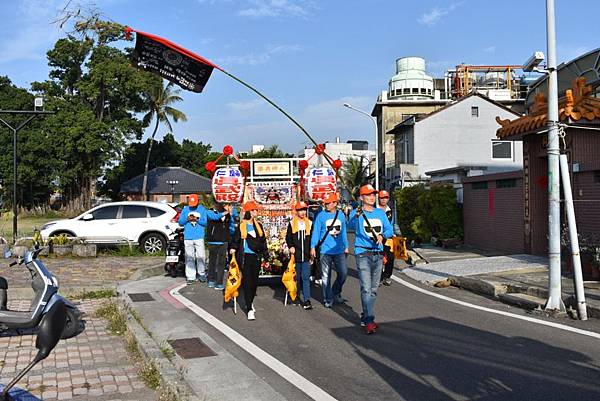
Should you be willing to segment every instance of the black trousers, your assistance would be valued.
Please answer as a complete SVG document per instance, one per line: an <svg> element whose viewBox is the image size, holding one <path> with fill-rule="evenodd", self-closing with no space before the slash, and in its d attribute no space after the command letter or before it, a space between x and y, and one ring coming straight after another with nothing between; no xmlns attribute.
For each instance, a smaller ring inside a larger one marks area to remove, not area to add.
<svg viewBox="0 0 600 401"><path fill-rule="evenodd" d="M216 283L216 285L224 285L223 280L224 272L227 262L227 243L221 244L208 244L209 255L208 272L208 281L212 281Z"/></svg>
<svg viewBox="0 0 600 401"><path fill-rule="evenodd" d="M384 268L383 273L380 280L392 278L391 277L393 272L394 264L394 254L392 249L393 248L388 246L384 246L384 255L386 259L386 263L384 264Z"/></svg>
<svg viewBox="0 0 600 401"><path fill-rule="evenodd" d="M242 285L247 312L252 308L253 300L256 294L257 286L260 270L260 260L258 255L250 253L244 253L244 261L242 269Z"/></svg>

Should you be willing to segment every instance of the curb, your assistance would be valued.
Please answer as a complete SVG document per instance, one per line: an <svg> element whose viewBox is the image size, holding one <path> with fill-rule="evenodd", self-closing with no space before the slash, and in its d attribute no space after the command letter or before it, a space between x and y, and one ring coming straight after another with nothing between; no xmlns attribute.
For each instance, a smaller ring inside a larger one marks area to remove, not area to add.
<svg viewBox="0 0 600 401"><path fill-rule="evenodd" d="M193 401L202 401L194 393L190 386L185 382L174 363L166 357L160 349L154 338L149 334L138 321L131 311L135 309L127 299L127 294L123 292L119 294L119 298L123 301L126 306L125 311L127 318L127 326L137 341L139 350L147 360L153 361L164 382L174 387L177 394L182 400Z"/></svg>
<svg viewBox="0 0 600 401"><path fill-rule="evenodd" d="M449 278L451 285L466 290L476 293L486 295L505 303L531 310L539 307L543 308L548 295L548 290L543 287L520 285L483 280L471 277L457 276L450 276ZM573 294L569 294L562 292L562 299L566 307L570 307L576 310L576 301ZM588 317L596 318L600 318L600 305L590 305L588 302L587 307Z"/></svg>

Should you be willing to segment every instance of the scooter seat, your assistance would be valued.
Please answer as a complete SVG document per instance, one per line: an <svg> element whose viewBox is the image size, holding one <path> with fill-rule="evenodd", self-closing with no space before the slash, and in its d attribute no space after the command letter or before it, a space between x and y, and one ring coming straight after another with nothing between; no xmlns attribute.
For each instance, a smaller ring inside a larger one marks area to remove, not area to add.
<svg viewBox="0 0 600 401"><path fill-rule="evenodd" d="M33 313L29 311L16 311L4 310L0 312L0 321L4 325L10 328L23 328L34 327L38 322L32 322Z"/></svg>

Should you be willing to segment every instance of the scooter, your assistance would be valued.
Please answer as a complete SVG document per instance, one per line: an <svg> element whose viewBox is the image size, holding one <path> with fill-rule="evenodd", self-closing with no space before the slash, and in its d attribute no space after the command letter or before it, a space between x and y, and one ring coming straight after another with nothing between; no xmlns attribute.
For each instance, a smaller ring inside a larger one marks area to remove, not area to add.
<svg viewBox="0 0 600 401"><path fill-rule="evenodd" d="M178 227L171 233L172 237L169 241L166 249L165 270L173 279L179 275L183 275L185 271L185 260L184 231L184 227Z"/></svg>
<svg viewBox="0 0 600 401"><path fill-rule="evenodd" d="M30 311L11 311L7 309L7 295L8 285L6 279L0 276L0 331L11 329L32 329L38 327L46 314L58 303L62 304L65 308L66 322L60 338L65 339L70 338L82 331L84 323L81 319L81 313L74 304L58 294L59 287L57 278L51 273L37 257L41 251L41 248L26 253L23 257L9 264L9 268L16 265L24 265L28 270L31 276L31 286L34 292L34 297L31 304Z"/></svg>

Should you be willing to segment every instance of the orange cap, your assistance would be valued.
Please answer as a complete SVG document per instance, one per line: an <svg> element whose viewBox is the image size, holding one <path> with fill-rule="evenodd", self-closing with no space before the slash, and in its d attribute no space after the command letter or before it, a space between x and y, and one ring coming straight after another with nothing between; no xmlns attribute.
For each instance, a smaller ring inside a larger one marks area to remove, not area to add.
<svg viewBox="0 0 600 401"><path fill-rule="evenodd" d="M360 192L359 192L361 196L364 195L368 195L373 194L378 192L371 184L367 184L360 187Z"/></svg>
<svg viewBox="0 0 600 401"><path fill-rule="evenodd" d="M194 207L198 205L199 203L199 199L197 194L190 194L188 198L188 205Z"/></svg>
<svg viewBox="0 0 600 401"><path fill-rule="evenodd" d="M298 201L295 206L295 210L304 210L308 209L308 205L303 201Z"/></svg>
<svg viewBox="0 0 600 401"><path fill-rule="evenodd" d="M385 190L380 190L378 194L379 198L389 197L387 198L391 197L390 196L389 192Z"/></svg>
<svg viewBox="0 0 600 401"><path fill-rule="evenodd" d="M338 198L337 193L330 193L323 201L324 204L332 203L333 202L337 202L338 200Z"/></svg>
<svg viewBox="0 0 600 401"><path fill-rule="evenodd" d="M244 212L248 211L257 210L259 209L259 206L255 201L251 200L243 204L243 210Z"/></svg>

